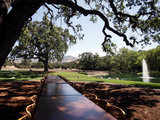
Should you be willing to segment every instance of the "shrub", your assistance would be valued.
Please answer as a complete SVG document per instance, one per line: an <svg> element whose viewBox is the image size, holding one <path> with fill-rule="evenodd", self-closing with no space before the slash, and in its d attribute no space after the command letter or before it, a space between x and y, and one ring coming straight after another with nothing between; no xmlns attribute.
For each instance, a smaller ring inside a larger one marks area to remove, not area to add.
<svg viewBox="0 0 160 120"><path fill-rule="evenodd" d="M151 71L150 74L151 77L160 77L160 72L158 71Z"/></svg>

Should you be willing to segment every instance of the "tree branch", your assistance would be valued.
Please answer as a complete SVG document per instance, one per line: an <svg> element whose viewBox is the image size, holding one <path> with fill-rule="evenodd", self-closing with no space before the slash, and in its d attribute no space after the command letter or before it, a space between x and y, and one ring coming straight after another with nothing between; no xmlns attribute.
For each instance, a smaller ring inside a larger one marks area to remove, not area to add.
<svg viewBox="0 0 160 120"><path fill-rule="evenodd" d="M121 37L123 37L123 41L127 44L125 45L128 45L132 47L133 47L133 44L128 41L130 40L128 40L126 35L117 31L109 25L109 21L108 20L105 16L104 14L99 11L95 10L88 10L80 6L69 0L55 0L54 3L60 5L64 5L68 7L73 9L74 10L78 11L84 15L84 16L91 15L96 15L100 17L104 22L105 23L104 28L107 29L115 34L116 34ZM105 33L104 35L107 37ZM49 0L51 1L53 0Z"/></svg>

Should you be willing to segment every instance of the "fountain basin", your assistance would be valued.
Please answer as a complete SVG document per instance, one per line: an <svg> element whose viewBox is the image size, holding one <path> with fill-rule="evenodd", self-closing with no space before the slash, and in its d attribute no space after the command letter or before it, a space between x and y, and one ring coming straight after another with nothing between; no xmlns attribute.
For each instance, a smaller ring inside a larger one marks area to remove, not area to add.
<svg viewBox="0 0 160 120"><path fill-rule="evenodd" d="M142 78L143 82L150 82L151 79L154 79L154 77L139 77Z"/></svg>

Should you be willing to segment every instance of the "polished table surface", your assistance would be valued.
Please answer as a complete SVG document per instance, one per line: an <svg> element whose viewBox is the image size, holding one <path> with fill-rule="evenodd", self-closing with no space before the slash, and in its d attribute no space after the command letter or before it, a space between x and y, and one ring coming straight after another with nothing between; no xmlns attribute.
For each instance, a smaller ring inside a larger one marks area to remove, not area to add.
<svg viewBox="0 0 160 120"><path fill-rule="evenodd" d="M82 95L62 79L56 76L49 76L47 80L46 78L46 83L42 92L42 94L40 97L39 102L37 107L36 112L34 119L37 120L116 120L115 118L110 115L110 114L105 112L105 111L88 99Z"/></svg>

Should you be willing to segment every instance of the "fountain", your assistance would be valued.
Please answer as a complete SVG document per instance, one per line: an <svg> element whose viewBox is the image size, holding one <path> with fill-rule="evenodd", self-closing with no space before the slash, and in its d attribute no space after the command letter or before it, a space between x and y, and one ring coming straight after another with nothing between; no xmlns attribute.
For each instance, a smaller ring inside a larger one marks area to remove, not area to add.
<svg viewBox="0 0 160 120"><path fill-rule="evenodd" d="M150 79L153 78L149 76L149 73L147 64L144 58L142 61L142 69L143 77L142 75L143 82L150 82Z"/></svg>

